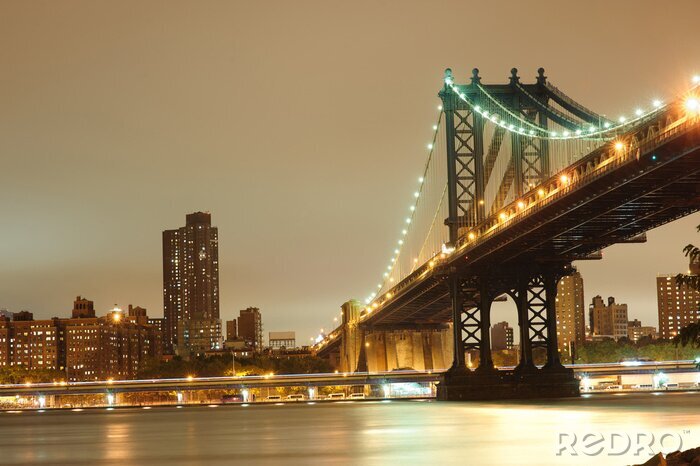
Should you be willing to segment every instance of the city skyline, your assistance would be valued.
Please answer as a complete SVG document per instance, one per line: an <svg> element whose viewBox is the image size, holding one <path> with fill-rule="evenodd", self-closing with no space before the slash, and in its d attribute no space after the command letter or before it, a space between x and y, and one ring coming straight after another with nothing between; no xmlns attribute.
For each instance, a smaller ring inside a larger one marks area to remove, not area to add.
<svg viewBox="0 0 700 466"><path fill-rule="evenodd" d="M700 434L694 409L700 392L700 133L700 36L697 32L699 0L472 2L456 0L246 2L238 0L38 1L0 1L0 217L0 464L360 464L699 464Z"/></svg>
<svg viewBox="0 0 700 466"><path fill-rule="evenodd" d="M464 58L462 41L436 36L414 39L410 30L430 28L459 31L458 16L437 19L425 6L406 6L399 17L391 6L374 6L370 16L349 9L342 23L320 5L317 19L282 4L264 25L242 19L264 15L257 6L232 7L215 17L201 9L183 17L143 5L141 21L125 17L118 6L107 6L101 11L62 10L51 12L20 4L3 7L14 21L3 28L0 50L8 66L4 70L3 151L10 155L1 176L4 214L9 219L0 253L6 266L0 272L0 307L31 310L40 318L50 317L67 298L82 293L104 306L135 301L157 316L162 312L159 231L179 223L184 213L200 210L214 211L221 233L221 319L231 319L239 309L257 305L277 328L296 328L300 343L332 325L344 301L372 292L405 214L395 207L409 202L420 170L432 124L425 112L437 106L443 68L452 66L460 80L478 66L485 82L504 81L511 66L517 66L523 79L531 80L542 65L555 83L592 107L617 116L655 98L671 97L684 87L699 66L689 54L670 46L681 38L688 51L700 47L699 38L682 33L694 27L690 19L653 12L651 2L641 3L631 12L618 5L598 4L573 7L583 29L586 19L599 18L610 26L608 36L569 35L571 25L551 24L552 31L570 36L571 42L550 44L544 63L538 50L522 50L516 60L506 60L517 41L518 17L506 18L500 39ZM656 322L655 276L685 271L681 247L696 240L697 214L648 233L649 243L614 246L604 251L603 262L575 263L587 281L587 293L618 297L642 322ZM206 189L197 193L174 189L192 174L209 179ZM636 33L647 28L668 30L660 38ZM635 30L617 24L618 16L635 22ZM363 21L363 37L356 37L354 22ZM154 176L175 181L155 188ZM619 48L617 54L600 54L613 43ZM487 36L487 25L477 25L477 35ZM500 320L501 304L494 305L494 320ZM31 47L19 47L30 33ZM598 88L617 90L600 95ZM339 109L328 118L331 105Z"/></svg>

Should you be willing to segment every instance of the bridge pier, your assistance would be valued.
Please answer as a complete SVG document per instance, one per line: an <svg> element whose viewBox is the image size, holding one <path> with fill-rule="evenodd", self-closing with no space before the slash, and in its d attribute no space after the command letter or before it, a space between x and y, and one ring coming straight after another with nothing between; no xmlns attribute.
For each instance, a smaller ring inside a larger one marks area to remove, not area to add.
<svg viewBox="0 0 700 466"><path fill-rule="evenodd" d="M402 369L412 369L420 371L437 370L443 370L449 367L452 343L449 326L445 324L437 324L433 325L414 325L394 328L386 327L371 328L365 331L364 347L367 372L381 372Z"/></svg>
<svg viewBox="0 0 700 466"><path fill-rule="evenodd" d="M560 264L556 266L545 266L533 265L508 268L508 272L492 271L477 275L455 273L452 278L453 328L455 339L454 345L455 351L453 364L438 387L437 396L441 401L568 397L579 395L579 383L571 369L566 369L559 360L556 331L556 311L555 306L558 280L569 272L570 264ZM521 348L519 365L513 370L503 371L494 368L491 356L490 331L490 317L491 305L495 298L503 293L511 296L516 303L518 310L518 322ZM464 365L464 352L478 350L480 357L479 365L473 372ZM547 362L540 368L536 367L533 352L537 347L546 350Z"/></svg>

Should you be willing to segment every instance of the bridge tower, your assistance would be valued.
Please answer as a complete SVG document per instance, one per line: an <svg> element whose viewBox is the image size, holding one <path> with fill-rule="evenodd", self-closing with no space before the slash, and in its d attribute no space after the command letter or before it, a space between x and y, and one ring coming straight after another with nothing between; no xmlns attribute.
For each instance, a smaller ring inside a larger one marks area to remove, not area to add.
<svg viewBox="0 0 700 466"><path fill-rule="evenodd" d="M365 358L363 350L364 334L359 324L360 318L360 313L363 307L359 301L355 300L346 301L341 307L342 313L342 329L340 339L340 364L339 368L341 372L347 372L366 371L364 359Z"/></svg>
<svg viewBox="0 0 700 466"><path fill-rule="evenodd" d="M557 344L555 306L558 280L572 271L570 262L549 259L481 268L477 270L456 266L448 272L453 325L454 357L453 363L438 391L439 398L448 400L560 396L577 396L579 388L572 371L564 368L560 362ZM446 128L448 216L445 222L449 229L449 243L453 246L474 227L503 206L508 195L519 197L551 175L548 141L508 131L498 125L488 134L485 130L487 117L466 103L464 97L476 105L496 105L543 128L551 121L574 130L575 126L566 117L551 110L548 101L555 97L547 86L544 69L539 68L535 84L522 84L514 67L507 84L482 84L478 69L473 70L470 84L455 86L451 70L446 70L444 87L440 93ZM516 302L521 350L519 364L513 372L505 373L494 368L491 355L490 329L491 323L491 306L494 300L506 294ZM503 179L491 180L501 145L510 143L510 152ZM465 351L479 352L479 366L474 372L465 367ZM537 348L545 348L548 362L541 370L535 366L532 351ZM593 121L599 116L580 111L581 107L558 101L584 120ZM490 202L486 202L486 186L490 183L497 186Z"/></svg>

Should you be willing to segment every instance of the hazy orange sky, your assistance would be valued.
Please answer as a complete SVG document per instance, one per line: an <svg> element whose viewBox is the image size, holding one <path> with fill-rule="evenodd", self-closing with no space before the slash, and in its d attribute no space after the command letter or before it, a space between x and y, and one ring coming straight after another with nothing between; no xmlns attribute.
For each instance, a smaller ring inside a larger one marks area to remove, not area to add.
<svg viewBox="0 0 700 466"><path fill-rule="evenodd" d="M186 212L210 210L220 237L221 316L226 320L248 305L262 308L264 331L295 330L300 343L331 322L343 301L371 293L387 259L424 162L444 67L452 67L459 82L466 81L472 67L480 68L484 82L506 82L511 66L519 67L523 81L533 82L537 67L544 66L550 81L592 109L615 116L658 98L669 98L686 88L693 73L700 73L700 4L697 0L548 2L308 1L225 2L205 1L4 1L0 2L0 191L0 308L32 310L37 317L66 316L77 294L92 298L101 313L114 305L141 304L153 315L162 316L161 230L183 226ZM699 237L693 229L700 221L698 214L651 232L647 245L621 245L606 250L604 261L582 264L587 302L597 293L630 304L630 314L656 326L655 275L686 270L681 248ZM514 310L501 313L514 324ZM498 306L492 321L502 320Z"/></svg>

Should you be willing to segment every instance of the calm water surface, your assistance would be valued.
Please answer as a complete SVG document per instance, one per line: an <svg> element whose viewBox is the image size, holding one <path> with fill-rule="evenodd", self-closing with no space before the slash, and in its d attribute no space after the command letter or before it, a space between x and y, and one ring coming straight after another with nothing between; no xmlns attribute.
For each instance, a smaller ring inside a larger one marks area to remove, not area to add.
<svg viewBox="0 0 700 466"><path fill-rule="evenodd" d="M686 448L700 445L700 398L699 394L601 396L571 400L533 403L451 403L406 401L302 404L278 406L235 406L175 408L132 409L7 413L0 413L0 464L83 465L149 465L153 466L250 464L349 465L431 464L436 465L541 465L590 464L619 465L641 463L648 459L631 456L555 456L559 433L627 433L632 437L641 432L680 434Z"/></svg>

